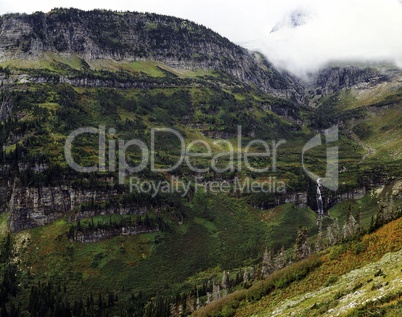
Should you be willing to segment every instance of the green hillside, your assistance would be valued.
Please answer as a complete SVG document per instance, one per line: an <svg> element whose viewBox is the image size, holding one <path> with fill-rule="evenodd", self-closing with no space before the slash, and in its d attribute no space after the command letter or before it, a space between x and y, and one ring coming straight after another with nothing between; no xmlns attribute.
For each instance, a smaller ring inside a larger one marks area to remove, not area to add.
<svg viewBox="0 0 402 317"><path fill-rule="evenodd" d="M0 316L234 316L264 316L276 310L277 315L316 316L338 312L355 316L379 312L397 315L401 290L395 281L399 281L401 195L401 91L398 76L380 80L362 89L358 77L350 79L355 84L324 95L325 86L310 87L286 72L279 72L260 53L251 53L206 28L185 20L152 14L56 9L48 13L12 14L0 16L0 25L7 25L0 34L0 241ZM317 218L316 179L310 179L304 170L325 176L328 147L339 147L339 185L337 190L323 189L325 216ZM339 128L338 139L325 144L325 131L335 125ZM323 143L302 154L307 143L318 136ZM72 132L87 127L87 131L75 137L71 147L66 145ZM72 169L69 159L83 167L95 167L93 172ZM360 69L358 74L378 74L371 69ZM61 30L58 36L51 28Z"/></svg>
<svg viewBox="0 0 402 317"><path fill-rule="evenodd" d="M347 239L337 245L325 249L303 260L276 271L264 279L256 281L250 288L238 290L219 300L195 312L193 316L286 316L290 314L297 316L332 316L336 314L340 316L400 316L400 298L402 290L400 284L401 270L400 266L401 246L401 219L392 221L373 233L359 235L352 239ZM402 202L399 198L392 207L401 212ZM386 190L379 195L387 195Z"/></svg>

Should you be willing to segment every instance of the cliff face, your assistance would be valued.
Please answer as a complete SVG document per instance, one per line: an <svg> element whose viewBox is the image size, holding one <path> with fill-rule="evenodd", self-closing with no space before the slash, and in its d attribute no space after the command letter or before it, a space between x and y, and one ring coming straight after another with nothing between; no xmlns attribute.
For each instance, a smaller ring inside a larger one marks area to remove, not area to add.
<svg viewBox="0 0 402 317"><path fill-rule="evenodd" d="M11 232L15 232L49 224L65 216L71 221L75 221L100 215L146 215L150 209L157 212L169 210L170 206L165 203L154 207L130 203L99 207L99 206L112 200L118 198L119 194L115 191L89 190L83 190L75 189L69 186L49 187L43 187L37 188L14 185L14 188L0 187L0 195L6 198L7 209L10 213L9 222L9 228ZM123 226L117 228L91 231L77 234L74 239L83 242L99 241L103 238L119 235L130 235L145 232L150 232L158 229L146 227L142 228L136 227ZM267 201L254 207L261 209L273 208L282 204L289 203L306 209L313 198L308 196L308 192L297 192L279 196L271 201ZM336 193L331 196L326 197L325 206L328 207L345 200L362 198L366 193L365 187L342 193Z"/></svg>
<svg viewBox="0 0 402 317"><path fill-rule="evenodd" d="M130 12L115 12L98 10L90 11L83 11L75 9L56 9L48 13L38 12L31 15L21 14L4 15L0 17L0 61L15 59L38 59L46 53L53 53L68 56L76 53L85 60L101 59L123 61L150 60L160 61L171 67L181 69L210 69L224 72L247 84L253 84L263 91L278 97L284 97L302 104L306 103L306 89L311 97L318 95L328 95L349 87L360 84L370 85L386 80L386 76L373 68L347 67L329 67L316 74L309 84L304 84L288 73L278 71L262 54L250 52L207 28L187 20L161 15ZM1 108L0 116L7 110Z"/></svg>
<svg viewBox="0 0 402 317"><path fill-rule="evenodd" d="M39 58L45 53L54 53L66 55L73 54L78 54L87 60L98 59L125 60L153 60L160 61L174 68L187 69L211 69L225 72L246 83L254 84L260 89L278 96L290 98L298 102L303 102L304 89L294 77L286 73L280 73L260 54L250 53L246 50L232 43L227 39L204 27L186 20L153 14L145 14L132 12L118 13L107 11L83 11L72 9L56 9L46 14L39 12L32 15L7 15L0 17L0 61L14 58L31 59Z"/></svg>
<svg viewBox="0 0 402 317"><path fill-rule="evenodd" d="M151 207L153 211L169 210L169 205L163 204L156 206L149 205L145 206L134 203L124 203L110 204L109 202L119 196L116 191L89 190L75 189L70 186L46 187L39 187L39 188L20 186L16 182L12 188L8 190L7 187L0 187L0 195L8 196L10 200L5 200L7 203L7 209L10 213L9 222L9 228L11 232L16 232L48 224L66 215L69 221L75 221L85 218L89 218L98 215L109 215L113 214L124 215L143 215L147 213ZM114 231L107 234L117 235ZM125 233L133 231L127 229ZM116 230L124 230L122 228Z"/></svg>
<svg viewBox="0 0 402 317"><path fill-rule="evenodd" d="M7 15L0 17L0 62L13 59L38 60L50 53L60 56L78 55L84 68L89 66L85 61L96 59L119 61L156 60L175 68L186 69L211 69L234 76L223 76L222 87L231 79L237 85L240 81L251 84L272 95L289 98L298 103L305 103L305 89L310 89L311 96L330 95L342 89L358 85L370 85L386 79L380 72L371 69L331 67L318 74L311 85L304 87L291 75L277 71L261 54L249 52L206 28L185 20L152 14L130 13L116 13L104 11L86 11L57 9L48 13L36 13L32 15ZM45 95L42 101L34 98L25 100L24 107L32 108L35 104L49 101L51 110L47 112L37 106L34 110L39 113L27 115L15 103L14 115L10 116L13 104L0 89L0 121L7 121L2 131L4 155L15 147L15 157L18 167L10 168L15 158L9 155L7 164L0 165L0 212L10 211L9 228L14 232L50 223L59 218L66 216L73 221L101 214L141 215L152 209L162 209L169 206L142 206L134 204L110 206L106 203L117 198L119 194L110 190L95 190L77 189L69 185L55 187L48 184L40 187L31 184L19 185L18 176L28 168L20 165L27 161L26 154L18 155L17 147L38 146L30 160L34 163L42 149L42 143L56 140L52 137L40 139L35 143L32 138L42 124L41 116L52 116L57 119L49 125L49 131L54 131L56 126L64 122L68 131L74 121L85 117L92 124L93 118L85 107L74 108L77 104L73 88L66 99L42 89L37 92ZM52 87L62 84L66 86L99 88L104 87L120 89L145 89L204 85L190 78L178 79L138 76L124 77L103 75L99 78L87 68L66 75L58 71L39 72L21 69L11 72L1 68L0 75L1 90L5 87L46 86ZM205 135L211 138L225 139L236 137L233 133L220 130L215 120L207 121L206 117L189 120L189 116L178 115L184 123L194 129L206 130ZM278 125L275 130L288 132L302 124L291 116L295 103L274 102L273 104L261 105L261 109L267 110L287 119L292 123L284 127ZM254 207L269 208L289 202L305 208L310 202L307 192L288 193L275 200ZM76 236L78 240L85 242L96 241L102 236L122 234L134 234L142 230L127 227L101 233L97 231ZM223 94L215 109L202 99L199 106L205 116L212 112L218 117L218 107L226 100ZM240 118L235 124L251 122L251 115L240 117L245 112L254 113L255 108L247 104L248 109L242 108L238 113ZM121 125L122 129L136 128L139 132L144 129L143 122L126 120ZM356 193L347 193L328 198L328 205L356 196ZM119 104L134 113L143 106L127 99ZM107 113L108 99L102 95L100 117ZM49 166L31 168L33 173L40 173L49 168ZM250 124L250 136L254 138L255 122ZM114 122L120 117L112 111L110 119ZM100 208L92 206L92 202L107 205ZM95 95L86 95L85 100L93 99ZM169 112L162 112L161 117L169 117ZM233 119L223 117L223 123ZM228 113L237 109L228 108ZM272 121L272 126L276 126L276 121ZM274 117L267 116L264 121ZM154 118L154 112L148 119Z"/></svg>
<svg viewBox="0 0 402 317"><path fill-rule="evenodd" d="M370 87L370 85L374 85L387 80L388 76L373 68L364 68L350 66L346 67L329 67L324 69L317 74L310 86L310 95L329 95L337 92L343 89L352 87L353 86Z"/></svg>

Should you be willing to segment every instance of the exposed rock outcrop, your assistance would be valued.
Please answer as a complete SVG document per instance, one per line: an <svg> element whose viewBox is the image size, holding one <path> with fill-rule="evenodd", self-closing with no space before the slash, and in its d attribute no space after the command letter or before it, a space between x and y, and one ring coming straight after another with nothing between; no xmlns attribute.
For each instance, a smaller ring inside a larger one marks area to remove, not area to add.
<svg viewBox="0 0 402 317"><path fill-rule="evenodd" d="M147 233L158 232L159 230L158 228L150 229L152 228L142 227L124 227L111 230L105 229L100 229L91 231L79 232L74 235L73 240L83 243L93 243L120 235L132 235L143 234Z"/></svg>
<svg viewBox="0 0 402 317"><path fill-rule="evenodd" d="M186 20L165 16L132 12L116 12L96 10L88 12L74 9L56 9L48 13L37 12L31 15L21 14L4 15L0 17L0 61L17 58L24 59L38 59L45 53L56 53L66 55L77 54L87 60L98 59L121 60L153 60L160 61L174 68L187 69L211 69L228 73L243 82L255 85L260 89L278 96L292 99L298 102L304 102L304 89L297 79L287 73L277 71L261 54L251 53L209 29Z"/></svg>
<svg viewBox="0 0 402 317"><path fill-rule="evenodd" d="M310 83L310 95L329 95L337 92L345 88L349 88L358 85L372 85L377 84L388 79L387 75L374 68L363 68L351 66L345 67L329 67L322 70L316 75L312 83Z"/></svg>
<svg viewBox="0 0 402 317"><path fill-rule="evenodd" d="M8 206L8 210L10 211L9 228L11 232L15 232L31 228L48 224L62 217L67 216L69 220L74 221L84 218L92 217L96 215L118 214L122 215L133 214L141 215L146 213L150 208L134 204L118 204L107 206L100 208L100 205L109 201L118 196L117 192L112 190L107 192L98 190L78 190L67 186L34 188L30 187L14 186ZM7 188L0 188L0 195L7 192ZM153 209L163 208L168 206L158 206ZM83 204L87 207L82 208Z"/></svg>

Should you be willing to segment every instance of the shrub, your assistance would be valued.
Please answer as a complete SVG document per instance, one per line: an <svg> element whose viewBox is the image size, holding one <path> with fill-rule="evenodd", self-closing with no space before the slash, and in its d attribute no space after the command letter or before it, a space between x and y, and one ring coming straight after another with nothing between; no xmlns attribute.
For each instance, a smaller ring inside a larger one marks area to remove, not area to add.
<svg viewBox="0 0 402 317"><path fill-rule="evenodd" d="M355 254L358 255L366 251L366 245L364 243L359 241L360 242L357 242L352 245L352 249Z"/></svg>
<svg viewBox="0 0 402 317"><path fill-rule="evenodd" d="M259 281L255 283L247 290L241 290L233 293L197 311L194 316L231 316L234 314L239 303L245 300L253 302L259 300L276 289L282 289L288 286L295 281L305 278L308 274L321 265L320 259L316 256L310 256L310 257L302 261L296 263L274 273L264 280Z"/></svg>
<svg viewBox="0 0 402 317"><path fill-rule="evenodd" d="M330 260L334 260L336 259L347 250L347 246L345 245L338 245L331 248L328 256Z"/></svg>
<svg viewBox="0 0 402 317"><path fill-rule="evenodd" d="M339 278L337 277L339 276L331 276L331 278L330 276L324 285L326 287L332 285L337 282Z"/></svg>

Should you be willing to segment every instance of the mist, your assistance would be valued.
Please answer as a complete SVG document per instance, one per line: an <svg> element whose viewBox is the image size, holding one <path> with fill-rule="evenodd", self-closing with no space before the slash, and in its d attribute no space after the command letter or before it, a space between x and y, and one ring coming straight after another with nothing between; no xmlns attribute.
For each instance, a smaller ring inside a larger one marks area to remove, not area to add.
<svg viewBox="0 0 402 317"><path fill-rule="evenodd" d="M389 63L402 68L402 5L400 0L367 0L307 1L288 1L282 17L278 17L277 23L266 26L259 39L243 43L247 48L262 52L276 66L289 71L300 77L306 77L309 73L313 73L330 63L364 63Z"/></svg>

